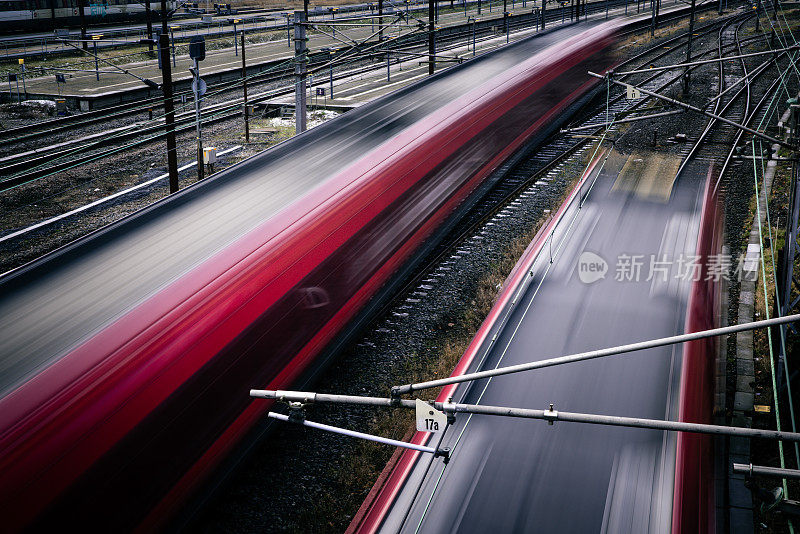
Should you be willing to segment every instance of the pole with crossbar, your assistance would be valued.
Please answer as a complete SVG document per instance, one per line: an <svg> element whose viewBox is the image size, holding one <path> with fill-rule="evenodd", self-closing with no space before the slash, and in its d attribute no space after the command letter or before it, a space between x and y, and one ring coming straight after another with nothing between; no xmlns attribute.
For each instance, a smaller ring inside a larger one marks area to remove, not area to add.
<svg viewBox="0 0 800 534"><path fill-rule="evenodd" d="M800 433L760 429L653 419L557 411L552 404L545 410L445 402L431 402L430 405L437 410L450 414L460 413L542 420L552 424L556 422L566 422L684 432L703 434L800 442ZM309 392L253 389L249 391L251 397L278 401L302 405L317 403L384 407L391 408L416 409L416 401L393 398L367 397L346 395L324 394Z"/></svg>
<svg viewBox="0 0 800 534"><path fill-rule="evenodd" d="M800 314L795 314L770 319L734 325L703 331L684 334L591 351L489 370L472 373L419 383L393 387L391 395L396 396L410 393L414 391L439 387L447 385L471 381L570 363L585 361L598 358L676 344L745 331L791 323L800 320Z"/></svg>
<svg viewBox="0 0 800 534"><path fill-rule="evenodd" d="M733 463L733 473L740 474L744 474L750 476L754 475L790 479L800 479L800 470L780 468L747 464Z"/></svg>

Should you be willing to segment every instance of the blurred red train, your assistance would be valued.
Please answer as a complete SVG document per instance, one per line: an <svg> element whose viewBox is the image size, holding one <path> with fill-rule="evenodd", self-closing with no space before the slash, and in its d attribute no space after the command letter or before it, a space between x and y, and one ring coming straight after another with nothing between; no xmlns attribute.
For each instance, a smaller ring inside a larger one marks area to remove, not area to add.
<svg viewBox="0 0 800 534"><path fill-rule="evenodd" d="M339 165L330 164L328 177L285 204L279 214L242 231L223 248L213 250L121 313L82 332L80 342L43 360L7 386L0 399L0 507L4 512L4 529L43 528L77 524L90 529L161 528L270 407L247 397L250 388L286 389L311 370L392 278L441 233L447 222L485 187L487 177L527 142L550 131L597 82L586 75L587 70L602 71L614 63L615 24L598 25L581 24L530 39L452 69L365 106L224 171L213 178L0 279L0 310L16 310L25 321L26 336L46 336L55 326L50 311L71 304L43 297L30 306L32 291L41 296L73 282L68 272L89 254L99 270L116 255L96 253L126 238L134 248L143 226L162 225L161 240L171 232L161 215L179 207L185 210L217 188L231 187L243 173L290 185L271 173L275 161L349 132L336 147ZM117 287L137 287L150 265L146 255L130 259L131 267L84 290L113 300ZM11 321L0 334L0 359L14 361L19 325ZM390 121L394 128L385 141L366 150L346 141L354 135L377 138ZM388 118L378 113L388 102L401 109ZM430 111L419 117L418 107L427 100L433 103ZM0 377L14 366L0 364ZM236 195L251 195L247 188L237 189ZM184 239L204 240L203 234Z"/></svg>

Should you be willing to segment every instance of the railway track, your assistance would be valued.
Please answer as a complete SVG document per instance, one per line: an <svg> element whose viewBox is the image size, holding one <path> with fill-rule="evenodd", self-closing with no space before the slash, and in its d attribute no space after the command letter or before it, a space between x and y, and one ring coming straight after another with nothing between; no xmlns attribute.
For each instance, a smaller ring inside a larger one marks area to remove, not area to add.
<svg viewBox="0 0 800 534"><path fill-rule="evenodd" d="M110 146L135 137L131 131L117 132L118 129L131 130L141 126L146 134L163 128L162 115L138 124L123 126L114 126L112 122L133 116L152 113L162 109L162 99L157 97L138 102L133 106L127 104L70 117L59 118L7 130L0 132L0 147L9 147L6 152L12 152L14 145L25 144L28 149L31 142L37 140L99 124L108 123L110 132L94 132L100 139L95 144L83 146L73 151L63 149L64 142L39 147L35 150L37 157L31 158L29 149L17 154L8 154L0 160L0 175L10 175L41 166L43 161L52 161L67 157L75 152ZM251 96L248 102L257 104L269 99L290 94L293 67L290 61L278 62L266 72L248 76L248 82L254 89L279 83L286 83L285 87ZM343 79L351 76L383 70L385 51L373 51L359 61L367 64L334 75L334 79ZM229 117L216 114L235 115L241 111L242 99L235 97L218 103L219 107L212 110L204 110L203 121L216 122ZM471 35L470 27L466 23L457 31L439 38L440 51L448 51L463 45L463 41ZM389 50L393 51L423 52L425 35L419 34L398 40ZM73 166L68 163L17 176L11 183L0 182L0 190ZM241 81L230 81L209 86L209 95L220 96L241 90ZM614 0L610 2L597 2L589 4L589 14L600 12L609 6L613 8L626 4L626 0ZM489 26L476 30L476 41L480 42L499 37L497 32ZM311 71L327 62L327 55L323 53L310 54L309 67ZM512 31L531 29L533 24L511 20L510 27ZM559 21L561 12L547 11L546 19L551 24ZM176 92L176 98L191 97L191 91ZM83 136L78 132L72 143L79 146L83 140ZM96 154L81 159L92 160L98 158ZM674 17L665 17L661 23L670 22ZM162 139L162 134L151 139L155 141ZM80 160L72 163L80 164Z"/></svg>
<svg viewBox="0 0 800 534"><path fill-rule="evenodd" d="M496 172L495 185L485 195L461 220L466 221L450 231L407 278L398 291L397 295L407 295L426 290L431 284L430 273L443 265L452 256L465 248L469 249L468 240L489 222L500 224L509 209L515 209L520 197L534 195L571 164L581 164L592 140L605 129L606 113L605 98L601 105L572 125L581 127L598 126L587 135L577 137L567 132L556 133L536 149L528 149L524 156L506 164ZM669 60L670 56L684 52L686 34L681 34L642 51L620 64L617 68L628 67L632 70L640 69L661 60ZM682 80L683 76L664 71L651 75L631 75L625 80L656 92L660 92ZM617 93L608 100L608 117L637 111L648 102L647 98L631 103L624 92L611 90ZM696 39L716 31L720 34L734 23L740 23L750 17L738 15L696 29ZM692 56L692 61L703 59L710 55L723 54L725 50L741 51L738 40L719 45L716 50L701 51ZM398 303L394 300L383 307L382 314ZM748 43L761 41L759 37L748 39ZM613 125L608 131L616 131L617 127Z"/></svg>
<svg viewBox="0 0 800 534"><path fill-rule="evenodd" d="M109 136L104 132L96 135L92 141L84 138L61 144L52 150L47 150L31 159L29 153L24 158L26 163L21 159L6 158L0 161L0 165L12 166L39 163L44 163L46 167L23 172L0 182L0 190L14 187L80 164L93 161L97 158L97 151L109 142L109 137L113 137L115 142L120 143L126 140L139 138L141 143L152 142L159 140L159 125L154 125L142 130L137 124L120 128L113 136ZM537 170L546 169L558 162L557 153L568 153L585 143L585 139L576 141L568 136L555 141L553 145L545 148L528 164L523 172L535 174ZM665 40L649 49L636 54L624 63L645 66L669 56L682 48L686 35L682 33ZM231 115L240 106L241 100L234 99L209 105L204 111L205 116L204 125L239 118ZM178 113L178 132L189 132L194 128L193 113ZM629 107L622 94L618 94L610 101L612 114L622 112ZM525 180L512 187L512 180L505 183L506 192L494 191L492 197L510 197L516 190L524 188ZM714 21L696 29L697 36L702 36L714 31L721 22ZM604 113L598 113L586 123L601 123L605 118ZM250 101L274 97L274 93L268 92L263 96L256 94ZM57 158L73 154L80 154L77 158L59 162ZM646 77L647 81L659 79L659 75ZM150 134L149 138L141 139L142 134ZM96 116L91 121L99 120Z"/></svg>
<svg viewBox="0 0 800 534"><path fill-rule="evenodd" d="M0 182L0 190L12 188L81 164L95 161L105 151L117 154L119 147L108 150L102 147L111 141L119 144L132 139L131 145L138 145L158 141L161 137L159 126L154 125L142 130L135 125L121 128L112 137L101 133L88 143L82 138L53 151L48 151L35 158L30 158L30 162L42 162L46 167L22 172ZM680 34L663 41L659 44L632 57L626 63L640 62L642 66L661 60L681 48L686 38L685 34ZM207 124L239 119L235 114L240 106L241 101L237 98L232 100L220 102L207 107L204 113L206 118L203 124ZM527 172L537 168L544 168L558 161L547 159L547 154L562 151L562 147L557 145L543 151L536 161L530 163ZM177 127L179 133L184 132L189 133L193 128L193 117L191 113L181 113ZM627 106L622 95L618 94L611 101L611 113L623 112ZM718 20L697 28L696 32L698 36L706 35L719 25ZM515 190L524 188L523 182L516 189L508 183L509 192L505 195L495 190L493 196L512 196ZM581 143L570 143L562 139L559 143L576 149ZM595 116L593 120L597 123L604 121L605 115L601 113ZM59 157L73 154L78 155L77 158L58 161ZM263 99L274 97L275 92L266 92ZM256 94L250 101L257 101L262 95ZM22 160L18 159L12 165L20 165ZM659 75L648 77L648 79L657 79ZM98 117L92 117L91 121L98 121ZM453 46L460 46L457 39ZM373 68L382 69L382 64ZM142 140L142 134L149 135Z"/></svg>

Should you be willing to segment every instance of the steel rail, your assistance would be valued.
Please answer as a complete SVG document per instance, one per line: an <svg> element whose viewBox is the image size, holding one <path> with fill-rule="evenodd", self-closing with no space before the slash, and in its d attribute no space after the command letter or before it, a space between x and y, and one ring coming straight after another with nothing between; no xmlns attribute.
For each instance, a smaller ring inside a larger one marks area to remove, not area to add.
<svg viewBox="0 0 800 534"><path fill-rule="evenodd" d="M459 231L454 231L448 235L447 241L454 244L437 252L431 252L432 256L425 261L425 265L431 265L449 255L454 248L468 236L498 212L509 202L515 198L531 184L549 172L583 146L588 141L584 139L579 141L548 163L496 202L494 207L482 216L477 218L471 218L471 223ZM647 61L653 61L675 52L682 45L680 41L686 38L686 34L679 34L646 49L623 61L622 65L638 61L654 52L659 52ZM425 274L425 269L419 267L414 274L408 275L408 281L401 286L397 293L402 295L417 284ZM734 15L720 20L716 20L696 29L696 32L702 35L712 32L721 24L725 24L742 15ZM385 313L391 305L390 301L379 308L376 314ZM660 90L681 79L677 77L669 80L660 86ZM646 83L664 74L655 73L641 83ZM644 99L630 107L629 112L644 104ZM616 103L625 96L624 93L611 99L611 103ZM666 43L677 43L668 50L661 49ZM699 52L695 57L702 57L711 51Z"/></svg>
<svg viewBox="0 0 800 534"><path fill-rule="evenodd" d="M562 133L569 133L592 130L610 126L614 124L626 123L663 117L686 112L682 110L674 110L672 111L661 112L647 115L643 115L626 118L618 119L608 122L578 127L563 129L559 131Z"/></svg>
<svg viewBox="0 0 800 534"><path fill-rule="evenodd" d="M725 76L724 75L724 67L725 63L719 61L718 66L718 96L712 100L715 114L725 113L733 104L742 92L746 90L749 104L749 81L742 86L723 106L721 97L724 93ZM678 169L675 174L675 179L681 176L682 172L700 149L707 137L709 135L716 123L716 119L710 119L700 135L688 153L683 159ZM725 34L721 29L718 38L718 47L720 59L724 56L723 34ZM738 23L734 31L737 38L737 49L740 53L742 49L738 45L738 32L741 26L752 17L748 14L742 21ZM744 69L744 76L748 72Z"/></svg>
<svg viewBox="0 0 800 534"><path fill-rule="evenodd" d="M62 131L134 114L145 111L149 108L158 108L162 106L163 97L156 97L151 99L139 100L136 107L131 108L130 104L119 105L74 116L53 119L30 125L18 127L0 132L0 136L7 138L0 140L0 146L57 133ZM268 70L254 74L250 79L254 81L260 78L265 78L262 83L269 83L286 77L290 74L272 72ZM239 89L235 80L208 87L219 92ZM442 37L443 41L455 41L463 34L468 34L470 30L467 23L463 32ZM709 29L723 22L719 20L715 20L695 30L702 34L707 33ZM661 42L661 46L680 40L686 37L682 34ZM647 50L627 60L623 64L628 63L651 52ZM650 60L653 61L671 52L667 51ZM25 132L32 132L28 134L11 138L6 136L21 134ZM416 46L412 43L401 43L400 46ZM482 33L491 33L489 28L483 28ZM48 128L40 131L31 131L42 127ZM624 34L633 33L640 31L635 29ZM191 94L188 90L183 93L175 94ZM480 40L485 40L486 36L482 36ZM313 62L314 53L310 57ZM382 68L382 64L374 69Z"/></svg>

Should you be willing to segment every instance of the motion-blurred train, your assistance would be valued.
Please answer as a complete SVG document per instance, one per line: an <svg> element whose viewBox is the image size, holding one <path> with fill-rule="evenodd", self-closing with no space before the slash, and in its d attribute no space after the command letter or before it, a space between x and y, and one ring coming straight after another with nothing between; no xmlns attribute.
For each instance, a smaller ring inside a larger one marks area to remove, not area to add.
<svg viewBox="0 0 800 534"><path fill-rule="evenodd" d="M123 22L140 22L145 20L145 3L128 0L105 0L101 2L86 0L79 3L78 0L0 0L0 32L7 32L41 30L76 26L80 25L80 4L84 4L84 14L89 25L94 25ZM160 10L161 6L159 2L150 2L153 20L159 19L156 12ZM174 0L167 1L168 9L173 10L182 3Z"/></svg>
<svg viewBox="0 0 800 534"><path fill-rule="evenodd" d="M250 388L285 389L303 385L396 289L394 285L499 178L498 169L558 127L598 84L586 71L602 72L616 63L617 23L580 23L527 39L447 70L364 105L252 157L0 278L0 499L4 531L64 529L74 525L90 531L148 530L164 526L264 419L270 403L249 399Z"/></svg>

